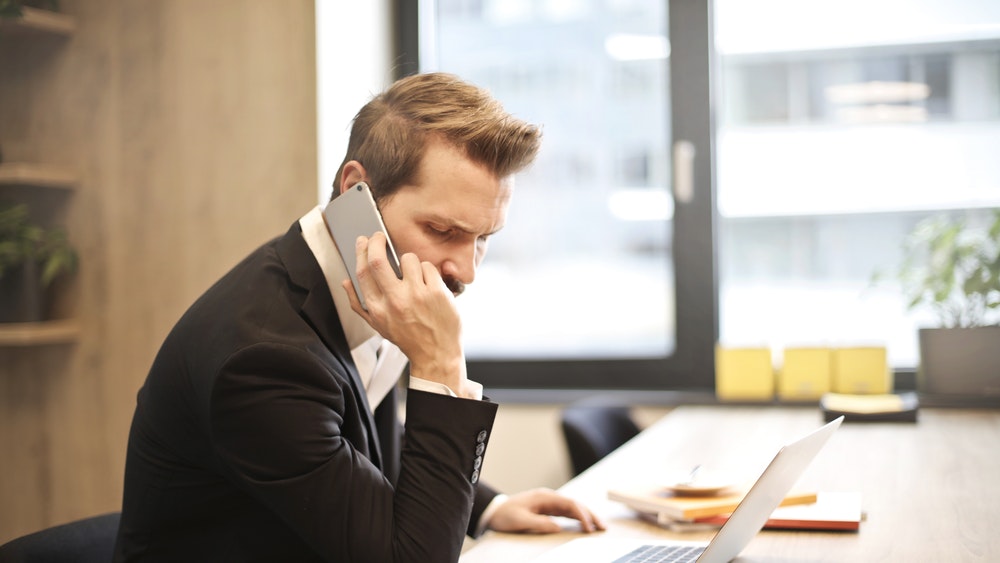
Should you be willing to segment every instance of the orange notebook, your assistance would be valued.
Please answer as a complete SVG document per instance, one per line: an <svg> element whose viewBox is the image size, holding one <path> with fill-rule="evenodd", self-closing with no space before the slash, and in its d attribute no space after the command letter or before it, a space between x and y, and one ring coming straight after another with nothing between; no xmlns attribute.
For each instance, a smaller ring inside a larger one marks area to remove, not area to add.
<svg viewBox="0 0 1000 563"><path fill-rule="evenodd" d="M765 529L830 530L855 531L859 529L863 516L860 492L820 492L815 503L790 506L784 506L777 508L764 526ZM695 523L721 525L729 518L728 514L694 518Z"/></svg>
<svg viewBox="0 0 1000 563"><path fill-rule="evenodd" d="M608 499L620 502L638 511L657 514L662 518L691 521L700 518L727 514L733 512L746 493L730 494L723 494L712 496L679 496L661 487L634 490L609 490ZM818 495L814 492L792 492L788 493L780 506L814 503Z"/></svg>

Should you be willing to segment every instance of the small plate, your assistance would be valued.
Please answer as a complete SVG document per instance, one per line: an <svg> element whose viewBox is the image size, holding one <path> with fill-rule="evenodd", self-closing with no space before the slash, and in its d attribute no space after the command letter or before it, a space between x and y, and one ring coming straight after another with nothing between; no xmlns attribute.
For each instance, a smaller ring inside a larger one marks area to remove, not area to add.
<svg viewBox="0 0 1000 563"><path fill-rule="evenodd" d="M703 482L696 481L691 483L678 483L667 485L666 489L680 496L712 496L720 493L728 489L733 485L726 483L711 482L707 481Z"/></svg>

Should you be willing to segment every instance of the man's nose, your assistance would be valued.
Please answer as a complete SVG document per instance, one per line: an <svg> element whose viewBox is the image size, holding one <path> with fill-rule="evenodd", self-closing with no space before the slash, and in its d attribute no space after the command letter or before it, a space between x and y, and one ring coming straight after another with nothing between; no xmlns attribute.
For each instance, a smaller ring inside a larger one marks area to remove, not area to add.
<svg viewBox="0 0 1000 563"><path fill-rule="evenodd" d="M478 249L475 244L465 246L464 244L458 251L449 256L444 263L442 270L445 275L451 276L467 285L473 283L480 258L477 254Z"/></svg>

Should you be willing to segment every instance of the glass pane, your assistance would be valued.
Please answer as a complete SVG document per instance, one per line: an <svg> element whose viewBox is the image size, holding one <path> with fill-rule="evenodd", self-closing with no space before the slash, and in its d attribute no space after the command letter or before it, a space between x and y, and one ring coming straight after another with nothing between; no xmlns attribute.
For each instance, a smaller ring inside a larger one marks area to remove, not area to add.
<svg viewBox="0 0 1000 563"><path fill-rule="evenodd" d="M887 345L891 364L899 368L917 366L916 328L936 322L927 311L908 312L898 284L873 282L873 275L900 264L903 238L920 220L944 211L983 223L991 206L1000 208L1000 2L973 0L829 0L810 2L791 0L716 0L716 44L721 60L722 103L717 144L720 284L720 340L730 343L762 343L779 350L784 345L878 343Z"/></svg>
<svg viewBox="0 0 1000 563"><path fill-rule="evenodd" d="M544 127L543 149L533 167L519 177L506 228L494 238L476 281L460 299L470 359L629 357L662 357L674 350L673 275L670 256L673 204L669 191L666 9L663 0L437 0L433 24L421 28L422 57L432 50L436 56L421 60L421 69L451 72L490 90L513 114Z"/></svg>

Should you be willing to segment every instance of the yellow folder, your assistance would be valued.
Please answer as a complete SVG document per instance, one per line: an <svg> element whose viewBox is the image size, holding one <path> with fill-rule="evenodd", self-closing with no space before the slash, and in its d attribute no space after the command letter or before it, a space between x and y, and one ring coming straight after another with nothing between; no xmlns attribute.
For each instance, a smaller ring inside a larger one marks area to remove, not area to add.
<svg viewBox="0 0 1000 563"><path fill-rule="evenodd" d="M825 393L831 390L833 374L833 349L826 347L789 347L784 350L782 366L779 372L778 381L778 396L785 400L809 400L818 399Z"/></svg>
<svg viewBox="0 0 1000 563"><path fill-rule="evenodd" d="M833 375L833 391L837 393L856 394L883 394L892 392L892 385L888 365L886 348L882 346L869 346L868 347L834 348Z"/></svg>
<svg viewBox="0 0 1000 563"><path fill-rule="evenodd" d="M716 395L721 400L748 400L753 401L773 399L775 391L775 380L770 348L763 347L732 348L716 345Z"/></svg>

